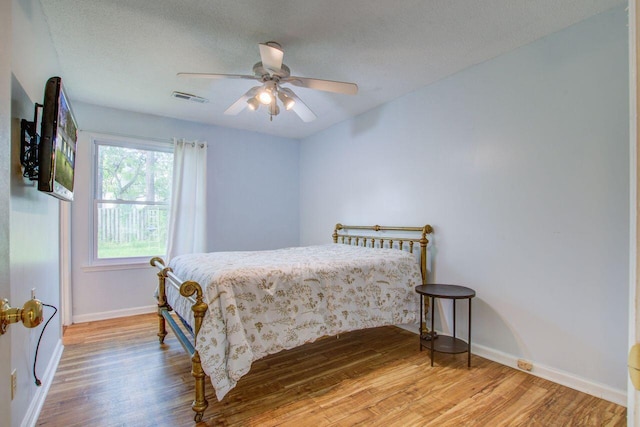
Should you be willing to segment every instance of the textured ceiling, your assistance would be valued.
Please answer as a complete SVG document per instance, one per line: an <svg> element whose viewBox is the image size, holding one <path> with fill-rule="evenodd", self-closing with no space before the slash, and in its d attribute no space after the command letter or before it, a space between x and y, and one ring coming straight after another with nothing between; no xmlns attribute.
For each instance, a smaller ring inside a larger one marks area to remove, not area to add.
<svg viewBox="0 0 640 427"><path fill-rule="evenodd" d="M104 106L296 138L304 137L466 68L531 42L619 4L620 0L327 0L231 0L41 0L61 66L62 76L71 99ZM236 116L227 116L222 113L256 82L248 80L207 80L177 78L177 72L252 74L252 65L259 60L258 42L278 41L284 49L284 63L290 67L293 75L358 83L359 93L355 96L335 94L294 87L294 92L319 116L314 122L304 123L292 112L283 112L270 123L267 113L246 110ZM209 103L199 104L170 97L174 89L210 99Z"/></svg>

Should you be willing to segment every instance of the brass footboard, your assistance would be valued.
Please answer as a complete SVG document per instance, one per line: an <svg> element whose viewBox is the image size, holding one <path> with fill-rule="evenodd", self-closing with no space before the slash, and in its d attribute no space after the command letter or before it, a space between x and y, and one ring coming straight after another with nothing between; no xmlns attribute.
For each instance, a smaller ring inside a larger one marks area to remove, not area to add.
<svg viewBox="0 0 640 427"><path fill-rule="evenodd" d="M202 368L199 354L195 347L204 316L209 306L204 302L202 288L197 282L191 281L181 282L172 272L171 268L165 266L164 262L160 257L155 257L150 260L151 265L159 269L158 276L158 293L157 297L158 303L159 329L158 335L161 345L167 334L166 327L167 323L181 344L191 357L192 368L191 373L195 381L195 397L191 405L195 414L194 418L195 422L200 422L208 405L205 395L205 381L206 375ZM166 293L167 280L179 287L180 294L193 301L192 309L194 316L194 340L193 344L180 328L169 312L173 310L167 302Z"/></svg>

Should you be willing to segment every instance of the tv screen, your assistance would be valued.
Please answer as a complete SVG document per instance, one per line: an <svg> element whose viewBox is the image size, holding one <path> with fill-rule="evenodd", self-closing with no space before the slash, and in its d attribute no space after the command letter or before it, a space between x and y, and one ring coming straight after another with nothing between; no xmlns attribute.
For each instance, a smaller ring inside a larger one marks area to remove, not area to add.
<svg viewBox="0 0 640 427"><path fill-rule="evenodd" d="M39 166L38 189L63 200L69 201L73 200L74 175L77 135L77 124L67 97L60 77L52 77L47 82L45 89L41 125L41 134L39 150Z"/></svg>

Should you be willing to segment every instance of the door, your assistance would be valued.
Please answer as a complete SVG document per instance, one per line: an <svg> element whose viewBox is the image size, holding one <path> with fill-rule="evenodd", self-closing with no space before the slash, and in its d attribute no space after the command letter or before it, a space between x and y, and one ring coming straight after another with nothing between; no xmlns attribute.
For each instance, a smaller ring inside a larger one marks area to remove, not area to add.
<svg viewBox="0 0 640 427"><path fill-rule="evenodd" d="M9 267L9 229L10 169L10 139L11 131L10 127L11 89L11 38L12 34L11 17L12 1L0 1L0 298L10 298ZM5 363L11 359L11 331L0 336L0 361L4 362L0 364L0 426L11 426L10 363Z"/></svg>
<svg viewBox="0 0 640 427"><path fill-rule="evenodd" d="M640 239L638 221L640 217L638 206L639 197L638 192L640 188L637 171L640 136L638 129L638 101L640 97L638 93L640 86L638 77L640 68L638 60L638 46L639 48L637 25L640 12L640 0L629 0L629 39L630 87L629 93L630 99L630 221L630 272L629 313L629 344L630 350L636 343L640 343L640 303L637 299L640 295L640 286L638 269L640 262L638 255L638 248L640 244ZM629 380L628 385L627 414L629 426L640 426L640 393Z"/></svg>

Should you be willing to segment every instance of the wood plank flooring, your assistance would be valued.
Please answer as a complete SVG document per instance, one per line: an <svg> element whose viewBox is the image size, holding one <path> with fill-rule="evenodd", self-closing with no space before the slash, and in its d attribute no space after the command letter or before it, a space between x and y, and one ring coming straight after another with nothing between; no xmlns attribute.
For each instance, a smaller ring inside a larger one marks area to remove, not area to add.
<svg viewBox="0 0 640 427"><path fill-rule="evenodd" d="M200 426L433 426L485 425L492 426L624 426L627 421L625 408L473 355L471 369L466 368L466 354L454 355L436 354L434 367L430 366L429 351L419 352L417 335L395 327L384 327L328 338L291 350L272 355L254 363L252 369L221 402L217 402L211 384L207 381L207 396L209 407ZM152 314L69 326L65 334L63 355L37 424L41 426L195 426L190 405L193 395L189 358L171 332L162 346L156 338L157 316Z"/></svg>

